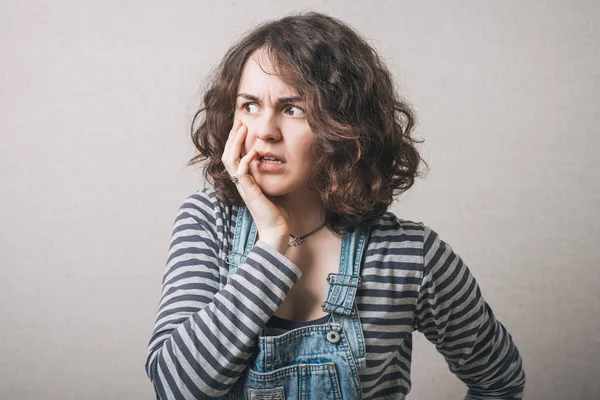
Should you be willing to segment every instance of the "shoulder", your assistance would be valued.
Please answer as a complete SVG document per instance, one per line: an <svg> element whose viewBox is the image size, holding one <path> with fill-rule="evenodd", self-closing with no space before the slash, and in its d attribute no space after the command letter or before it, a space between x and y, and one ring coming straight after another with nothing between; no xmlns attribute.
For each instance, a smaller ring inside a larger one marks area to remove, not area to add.
<svg viewBox="0 0 600 400"><path fill-rule="evenodd" d="M194 203L195 201L199 201L215 206L221 206L222 204L217 197L216 192L214 188L210 186L206 187L200 188L195 191L189 195L187 197L184 201L184 204L189 203Z"/></svg>
<svg viewBox="0 0 600 400"><path fill-rule="evenodd" d="M401 218L392 212L388 211L373 223L370 236L370 241L374 247L381 249L382 247L403 248L412 248L414 252L418 252L422 255L436 251L443 247L448 245L441 240L437 232L424 222Z"/></svg>
<svg viewBox="0 0 600 400"><path fill-rule="evenodd" d="M232 206L227 205L219 199L214 188L210 186L207 187L199 188L184 199L179 209L179 214L186 214L198 220L206 221L210 222L213 226L222 225L224 221L228 219L232 211Z"/></svg>
<svg viewBox="0 0 600 400"><path fill-rule="evenodd" d="M366 282L376 282L376 284L388 284L393 285L385 290L390 290L390 296L395 297L399 296L403 297L412 296L416 299L415 291L406 285L420 284L423 273L424 245L425 230L426 226L423 222L400 218L392 212L388 211L376 220L373 224L367 247L366 256L363 268L363 275Z"/></svg>
<svg viewBox="0 0 600 400"><path fill-rule="evenodd" d="M185 210L193 214L201 213L206 214L213 214L213 210L220 207L213 188L200 188L187 196L181 204L180 211Z"/></svg>
<svg viewBox="0 0 600 400"><path fill-rule="evenodd" d="M423 242L423 241L427 227L424 223L407 219L400 218L391 211L388 211L377 219L373 224L371 232L371 239L380 240L383 238L390 241L399 241L406 240Z"/></svg>
<svg viewBox="0 0 600 400"><path fill-rule="evenodd" d="M388 211L373 223L372 232L376 231L380 235L384 234L405 237L411 237L414 239L420 238L421 241L430 246L431 244L440 240L438 233L427 224L424 222L401 218L391 211Z"/></svg>

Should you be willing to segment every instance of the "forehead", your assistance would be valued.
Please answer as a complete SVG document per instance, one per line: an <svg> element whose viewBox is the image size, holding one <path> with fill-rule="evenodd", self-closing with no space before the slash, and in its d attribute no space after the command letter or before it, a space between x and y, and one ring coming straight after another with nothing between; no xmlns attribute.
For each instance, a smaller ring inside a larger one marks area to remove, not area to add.
<svg viewBox="0 0 600 400"><path fill-rule="evenodd" d="M292 87L283 82L277 74L269 56L264 50L259 49L249 56L242 70L238 92L242 92L252 94L262 98L263 96L292 97L297 96L298 92Z"/></svg>

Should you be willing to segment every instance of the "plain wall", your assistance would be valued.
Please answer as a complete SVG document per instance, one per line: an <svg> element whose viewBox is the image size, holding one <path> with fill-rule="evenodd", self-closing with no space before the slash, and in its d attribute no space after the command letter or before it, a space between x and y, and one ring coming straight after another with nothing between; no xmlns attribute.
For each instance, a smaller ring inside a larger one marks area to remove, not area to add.
<svg viewBox="0 0 600 400"><path fill-rule="evenodd" d="M599 70L600 7L597 2L523 1L350 2L346 1L253 2L47 1L12 1L0 2L0 112L2 141L0 147L0 322L0 399L154 399L143 361L156 314L172 225L179 205L190 194L204 186L200 168L184 166L194 152L188 131L209 71L238 37L257 23L300 10L321 10L348 22L367 37L394 71L400 92L414 105L418 116L417 136L426 140L420 148L430 167L429 173L390 208L401 218L424 222L438 232L467 263L498 319L508 328L524 359L528 399L592 399L600 393L600 245L600 207ZM415 332L410 399L461 399L467 389L448 369L435 347Z"/></svg>

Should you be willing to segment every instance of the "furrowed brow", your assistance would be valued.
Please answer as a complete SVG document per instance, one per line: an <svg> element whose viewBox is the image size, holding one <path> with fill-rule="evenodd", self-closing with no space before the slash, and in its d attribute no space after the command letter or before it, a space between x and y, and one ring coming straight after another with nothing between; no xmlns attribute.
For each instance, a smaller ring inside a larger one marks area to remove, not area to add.
<svg viewBox="0 0 600 400"><path fill-rule="evenodd" d="M296 103L304 101L301 97L297 96L294 97L288 97L280 98L276 101L280 104L287 103ZM256 96L250 94L244 93L238 93L238 97L241 97L252 101L259 102L260 102L260 99Z"/></svg>

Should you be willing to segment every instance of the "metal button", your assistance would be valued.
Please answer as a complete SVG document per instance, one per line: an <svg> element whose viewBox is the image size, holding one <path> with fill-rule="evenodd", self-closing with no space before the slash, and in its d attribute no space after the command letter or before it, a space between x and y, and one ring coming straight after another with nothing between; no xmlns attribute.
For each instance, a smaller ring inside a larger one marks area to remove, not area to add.
<svg viewBox="0 0 600 400"><path fill-rule="evenodd" d="M334 330L328 332L326 337L328 341L334 344L338 343L340 341L340 337L339 333Z"/></svg>

